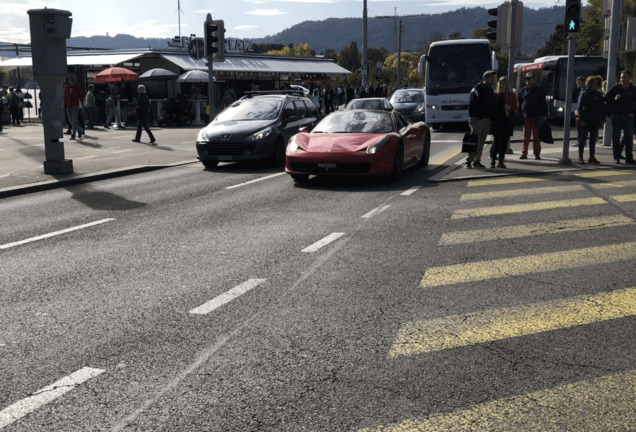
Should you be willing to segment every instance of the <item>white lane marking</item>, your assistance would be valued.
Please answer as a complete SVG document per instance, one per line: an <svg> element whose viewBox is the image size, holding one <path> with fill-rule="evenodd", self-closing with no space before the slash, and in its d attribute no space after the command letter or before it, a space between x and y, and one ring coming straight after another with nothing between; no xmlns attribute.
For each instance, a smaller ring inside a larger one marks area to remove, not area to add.
<svg viewBox="0 0 636 432"><path fill-rule="evenodd" d="M441 140L433 139L432 142L435 143L459 143L462 141L458 140Z"/></svg>
<svg viewBox="0 0 636 432"><path fill-rule="evenodd" d="M0 411L0 429L14 422L70 391L84 382L105 372L105 370L85 367L59 380L52 384L37 391L32 395L15 403Z"/></svg>
<svg viewBox="0 0 636 432"><path fill-rule="evenodd" d="M384 205L384 206L376 208L362 216L361 218L365 218L368 219L384 211L390 207L390 205Z"/></svg>
<svg viewBox="0 0 636 432"><path fill-rule="evenodd" d="M95 155L89 155L91 156L86 156L82 157L74 158L74 160L80 160L85 159L94 158L97 156Z"/></svg>
<svg viewBox="0 0 636 432"><path fill-rule="evenodd" d="M15 242L0 245L0 249L6 249L28 243L41 240L55 236L78 230L86 228L115 220L114 218L108 218L81 225L50 233L30 238Z"/></svg>
<svg viewBox="0 0 636 432"><path fill-rule="evenodd" d="M281 175L285 175L287 173L285 172L281 172L283 173L279 173L263 177L246 182L231 186L225 188L228 189L232 189L240 187L254 183L262 181L276 177Z"/></svg>
<svg viewBox="0 0 636 432"><path fill-rule="evenodd" d="M408 196L414 193L421 188L423 187L421 186L413 186L413 187L405 191L400 194L402 196Z"/></svg>
<svg viewBox="0 0 636 432"><path fill-rule="evenodd" d="M113 154L117 154L127 152L131 152L135 150L129 149L127 150L122 150L111 152Z"/></svg>
<svg viewBox="0 0 636 432"><path fill-rule="evenodd" d="M189 311L192 314L199 314L204 315L220 307L236 298L266 281L268 279L250 279L238 286L222 294L200 306Z"/></svg>
<svg viewBox="0 0 636 432"><path fill-rule="evenodd" d="M335 232L337 233L333 233L319 241L309 246L302 250L302 252L310 252L308 253L314 252L334 241L345 234L346 233L341 233Z"/></svg>
<svg viewBox="0 0 636 432"><path fill-rule="evenodd" d="M13 174L2 174L4 175L0 175L0 178L3 178L11 176Z"/></svg>

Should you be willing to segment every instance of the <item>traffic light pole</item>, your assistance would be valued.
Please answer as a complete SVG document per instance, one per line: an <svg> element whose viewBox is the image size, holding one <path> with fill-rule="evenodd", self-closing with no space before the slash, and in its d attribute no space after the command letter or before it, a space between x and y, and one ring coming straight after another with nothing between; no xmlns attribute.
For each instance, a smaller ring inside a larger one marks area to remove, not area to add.
<svg viewBox="0 0 636 432"><path fill-rule="evenodd" d="M568 50L568 57L566 85L564 120L563 151L562 157L559 161L559 164L564 165L572 165L572 161L569 157L569 144L571 124L571 116L574 76L574 65L576 41L576 35L571 32L568 36L568 41L569 45Z"/></svg>
<svg viewBox="0 0 636 432"><path fill-rule="evenodd" d="M213 72L213 53L208 51L207 48L209 42L206 39L206 51L208 63L208 101L210 112L210 116L209 121L213 120L215 116L215 103ZM204 34L207 34L208 25L209 25L213 22L212 17L208 12L204 26Z"/></svg>

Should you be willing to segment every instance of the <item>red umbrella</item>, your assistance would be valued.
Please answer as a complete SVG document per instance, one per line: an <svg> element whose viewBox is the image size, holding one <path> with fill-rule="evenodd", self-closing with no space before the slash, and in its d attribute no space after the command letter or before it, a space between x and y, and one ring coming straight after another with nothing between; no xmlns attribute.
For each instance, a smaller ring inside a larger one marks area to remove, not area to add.
<svg viewBox="0 0 636 432"><path fill-rule="evenodd" d="M128 69L120 67L112 67L103 70L94 76L94 80L97 82L108 82L129 81L133 81L138 78L138 74Z"/></svg>

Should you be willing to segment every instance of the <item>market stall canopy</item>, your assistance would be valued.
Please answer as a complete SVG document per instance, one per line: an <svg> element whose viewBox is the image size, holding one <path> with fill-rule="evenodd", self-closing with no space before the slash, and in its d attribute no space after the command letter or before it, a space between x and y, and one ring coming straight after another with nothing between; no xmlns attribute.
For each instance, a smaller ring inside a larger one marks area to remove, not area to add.
<svg viewBox="0 0 636 432"><path fill-rule="evenodd" d="M165 81L177 79L179 75L177 73L161 68L155 68L147 71L138 76L138 81Z"/></svg>
<svg viewBox="0 0 636 432"><path fill-rule="evenodd" d="M207 72L200 70L191 70L180 75L177 79L178 82L195 83L209 83L209 75Z"/></svg>
<svg viewBox="0 0 636 432"><path fill-rule="evenodd" d="M112 82L129 81L133 81L138 78L138 74L128 69L120 67L111 67L104 70L98 73L93 77L96 82Z"/></svg>

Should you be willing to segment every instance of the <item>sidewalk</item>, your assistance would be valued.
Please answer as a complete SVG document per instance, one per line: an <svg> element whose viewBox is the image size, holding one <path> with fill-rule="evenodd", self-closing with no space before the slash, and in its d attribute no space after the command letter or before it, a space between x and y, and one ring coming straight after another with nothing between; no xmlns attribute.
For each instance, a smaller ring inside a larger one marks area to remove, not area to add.
<svg viewBox="0 0 636 432"><path fill-rule="evenodd" d="M563 156L563 132L561 127L553 127L554 144L541 143L541 160L535 160L531 143L527 160L520 160L522 145L522 133L520 128L516 129L511 141L511 148L514 154L507 154L505 161L506 169L498 168L490 168L490 158L489 153L492 136L489 136L482 155L482 164L488 168L477 168L467 169L464 165L466 158L466 154L462 154L461 158L452 165L431 177L429 181L452 181L516 175L528 175L555 172L562 172L584 170L613 169L633 169L636 173L636 165L616 164L613 158L612 146L604 146L600 138L596 145L595 157L602 163L596 165L587 163L589 156L589 149L586 144L584 155L585 164L579 164L576 127L571 129L568 149L568 155L571 165L560 163Z"/></svg>
<svg viewBox="0 0 636 432"><path fill-rule="evenodd" d="M63 135L65 158L73 161L73 172L69 174L57 175L44 174L42 162L46 159L42 123L28 122L20 126L5 126L0 135L0 198L120 176L168 167L197 162L195 144L196 136L201 126L173 128L151 128L157 139L156 145L150 144L144 131L141 143L132 142L136 131L136 126L120 129L99 127L89 130L81 139L71 140L69 135Z"/></svg>

